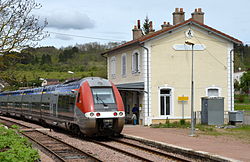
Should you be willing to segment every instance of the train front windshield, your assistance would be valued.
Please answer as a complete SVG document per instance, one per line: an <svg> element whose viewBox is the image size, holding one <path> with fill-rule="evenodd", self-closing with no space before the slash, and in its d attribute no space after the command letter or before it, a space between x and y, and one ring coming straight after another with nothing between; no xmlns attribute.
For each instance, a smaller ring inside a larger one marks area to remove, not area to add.
<svg viewBox="0 0 250 162"><path fill-rule="evenodd" d="M92 91L95 105L96 104L114 104L115 102L113 93L112 88L92 88Z"/></svg>

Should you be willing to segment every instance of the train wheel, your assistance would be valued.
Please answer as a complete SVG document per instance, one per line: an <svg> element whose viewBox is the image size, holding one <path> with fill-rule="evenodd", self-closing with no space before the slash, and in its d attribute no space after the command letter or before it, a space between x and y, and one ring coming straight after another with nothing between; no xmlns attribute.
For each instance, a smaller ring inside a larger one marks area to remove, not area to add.
<svg viewBox="0 0 250 162"><path fill-rule="evenodd" d="M78 125L72 125L71 129L74 135L79 136L81 135L80 129Z"/></svg>

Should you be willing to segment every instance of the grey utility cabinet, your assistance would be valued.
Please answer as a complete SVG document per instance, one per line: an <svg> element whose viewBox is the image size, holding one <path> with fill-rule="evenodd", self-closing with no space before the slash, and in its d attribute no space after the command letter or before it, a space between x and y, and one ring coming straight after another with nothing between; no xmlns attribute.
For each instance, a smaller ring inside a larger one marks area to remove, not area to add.
<svg viewBox="0 0 250 162"><path fill-rule="evenodd" d="M235 124L237 122L243 122L244 116L243 112L241 111L230 111L229 114L229 121L231 124Z"/></svg>
<svg viewBox="0 0 250 162"><path fill-rule="evenodd" d="M201 122L202 124L213 125L223 125L224 123L224 98L222 97L202 97L201 100L202 104L201 115Z"/></svg>

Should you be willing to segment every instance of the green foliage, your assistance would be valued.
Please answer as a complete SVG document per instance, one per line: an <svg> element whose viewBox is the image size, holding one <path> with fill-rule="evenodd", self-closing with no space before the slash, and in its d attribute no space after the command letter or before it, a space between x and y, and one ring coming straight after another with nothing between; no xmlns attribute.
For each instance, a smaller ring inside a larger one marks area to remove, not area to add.
<svg viewBox="0 0 250 162"><path fill-rule="evenodd" d="M185 119L181 119L180 122L181 125L185 125L186 124L186 120Z"/></svg>
<svg viewBox="0 0 250 162"><path fill-rule="evenodd" d="M19 53L15 52L4 55L4 57L0 57L0 78L10 84L10 87L4 88L7 90L14 90L20 87L34 86L38 86L42 83L38 78L54 79L58 79L62 81L71 78L81 78L91 76L97 76L101 77L106 78L106 59L100 55L104 51L109 48L119 45L119 43L110 43L107 45L102 45L95 43L87 43L82 45L78 45L74 47L70 47L59 49L53 47L49 47L29 48L23 50ZM66 73L69 71L73 71L74 75Z"/></svg>
<svg viewBox="0 0 250 162"><path fill-rule="evenodd" d="M232 129L232 131L245 131L250 133L250 125L244 125L240 126L236 128Z"/></svg>
<svg viewBox="0 0 250 162"><path fill-rule="evenodd" d="M19 130L20 128L20 127L16 125L12 125L11 128L14 129Z"/></svg>
<svg viewBox="0 0 250 162"><path fill-rule="evenodd" d="M150 29L149 19L147 15L144 21L143 27L143 31L144 35L148 34Z"/></svg>
<svg viewBox="0 0 250 162"><path fill-rule="evenodd" d="M236 80L234 80L234 87L235 91L240 91L240 83Z"/></svg>
<svg viewBox="0 0 250 162"><path fill-rule="evenodd" d="M165 124L159 123L161 124L155 124L150 127L155 128L186 128L190 127L190 123L185 121L186 120L180 120L179 122L175 122L171 123L167 118Z"/></svg>
<svg viewBox="0 0 250 162"><path fill-rule="evenodd" d="M244 140L242 141L246 142L250 143L250 135L249 137L250 131L250 126L248 125L240 125L235 128L230 129L226 129L224 134L235 137L238 140Z"/></svg>
<svg viewBox="0 0 250 162"><path fill-rule="evenodd" d="M15 161L22 162L32 162L39 159L39 155L37 151L37 150L32 149L31 143L25 138L19 136L15 130L11 129L7 129L1 126L0 127L0 161L13 162L17 162ZM16 126L13 127L17 128Z"/></svg>
<svg viewBox="0 0 250 162"><path fill-rule="evenodd" d="M235 110L241 110L250 111L250 104L235 104L234 106Z"/></svg>
<svg viewBox="0 0 250 162"><path fill-rule="evenodd" d="M222 133L224 132L221 132L219 128L215 128L215 126L206 125L198 124L196 126L197 133L214 136L225 135L227 135Z"/></svg>
<svg viewBox="0 0 250 162"><path fill-rule="evenodd" d="M238 94L240 95L236 94L235 95L235 103L239 103L250 104L250 96L245 94Z"/></svg>
<svg viewBox="0 0 250 162"><path fill-rule="evenodd" d="M249 72L244 73L242 77L240 79L240 88L241 88L243 92L248 93L249 92L250 84L250 71L247 71Z"/></svg>
<svg viewBox="0 0 250 162"><path fill-rule="evenodd" d="M42 55L41 61L41 65L46 64L51 64L52 63L51 58L51 56L47 54L43 54L45 55Z"/></svg>

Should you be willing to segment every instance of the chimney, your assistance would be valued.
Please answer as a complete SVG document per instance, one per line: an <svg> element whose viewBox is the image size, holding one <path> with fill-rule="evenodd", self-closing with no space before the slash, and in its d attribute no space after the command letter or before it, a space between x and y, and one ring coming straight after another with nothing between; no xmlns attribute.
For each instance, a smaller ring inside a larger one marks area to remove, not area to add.
<svg viewBox="0 0 250 162"><path fill-rule="evenodd" d="M141 29L140 24L140 20L137 20L137 23L138 29Z"/></svg>
<svg viewBox="0 0 250 162"><path fill-rule="evenodd" d="M195 10L192 14L192 19L194 19L194 20L199 22L203 24L204 24L204 11L203 13L201 8L197 8L199 9L195 9Z"/></svg>
<svg viewBox="0 0 250 162"><path fill-rule="evenodd" d="M185 12L183 12L183 8L178 9L180 8L175 8L175 12L173 12L173 25L176 25L185 21Z"/></svg>
<svg viewBox="0 0 250 162"><path fill-rule="evenodd" d="M161 25L162 29L164 29L168 28L172 26L170 23L170 22L165 23L167 22L165 22Z"/></svg>
<svg viewBox="0 0 250 162"><path fill-rule="evenodd" d="M151 20L149 23L149 33L153 33L155 30L153 28L153 22Z"/></svg>
<svg viewBox="0 0 250 162"><path fill-rule="evenodd" d="M137 27L135 24L134 29L132 29L133 36L133 40L140 38L142 35L143 37L142 29L140 27L140 20L137 20Z"/></svg>

